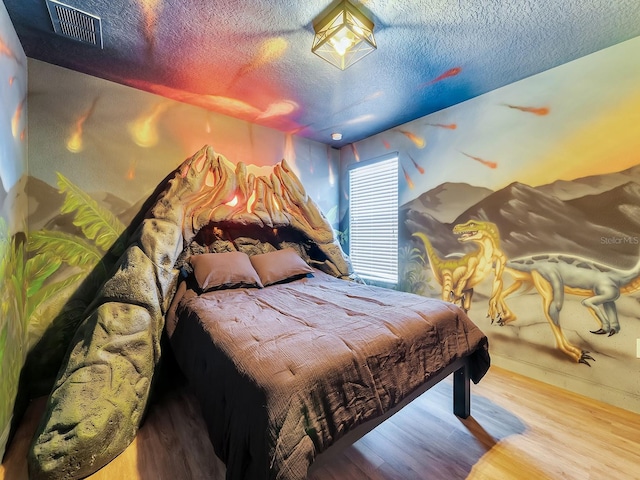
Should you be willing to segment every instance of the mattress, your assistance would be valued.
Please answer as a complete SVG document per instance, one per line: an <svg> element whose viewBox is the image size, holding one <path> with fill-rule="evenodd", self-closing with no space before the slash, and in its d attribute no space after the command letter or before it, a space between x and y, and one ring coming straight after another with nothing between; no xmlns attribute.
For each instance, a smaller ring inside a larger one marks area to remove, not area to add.
<svg viewBox="0 0 640 480"><path fill-rule="evenodd" d="M312 275L291 282L260 288L236 288L199 294L182 282L166 323L171 345L177 361L198 396L216 454L227 464L227 479L302 479L316 456L354 427L391 409L426 381L458 359L469 356L470 378L477 383L487 370L490 363L487 338L459 307L442 301L338 279L316 270Z"/></svg>

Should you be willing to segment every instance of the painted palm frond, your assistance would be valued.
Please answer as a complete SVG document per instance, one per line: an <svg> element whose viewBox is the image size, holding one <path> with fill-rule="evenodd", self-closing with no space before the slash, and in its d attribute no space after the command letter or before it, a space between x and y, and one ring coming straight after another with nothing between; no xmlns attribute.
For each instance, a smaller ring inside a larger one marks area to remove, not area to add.
<svg viewBox="0 0 640 480"><path fill-rule="evenodd" d="M100 262L104 254L99 250L84 239L80 237L62 232L47 230L40 230L30 234L27 248L30 251L39 253L33 260L41 255L57 257L63 262L71 266L81 268L85 270L90 269Z"/></svg>
<svg viewBox="0 0 640 480"><path fill-rule="evenodd" d="M13 326L22 330L25 326L24 310L25 302L24 302L26 287L24 271L24 244L16 242L15 239L2 238L0 242L3 257L0 260L0 268L2 275L0 278L0 308L2 316L2 320L9 318L14 318L16 325Z"/></svg>
<svg viewBox="0 0 640 480"><path fill-rule="evenodd" d="M2 365L5 350L7 342L8 327L9 327L8 323L3 326L1 331L0 332L0 365Z"/></svg>
<svg viewBox="0 0 640 480"><path fill-rule="evenodd" d="M78 325L86 307L86 301L77 301L73 302L73 308L69 303L69 299L87 277L87 273L81 273L71 276L59 282L48 284L38 291L33 297L29 298L27 313L30 319L29 328L30 347L39 340L55 318L59 317L62 311L66 309L64 325ZM72 311L75 313L70 315L68 311Z"/></svg>
<svg viewBox="0 0 640 480"><path fill-rule="evenodd" d="M29 299L30 311L31 312L39 305L45 302L49 299L60 294L64 290L71 286L79 283L87 277L87 273L78 273L80 274L73 275L59 282L49 284L42 288Z"/></svg>
<svg viewBox="0 0 640 480"><path fill-rule="evenodd" d="M400 271L398 287L399 290L424 295L429 289L429 279L424 268L425 264L425 258L421 251L415 247L405 246L399 250L399 259Z"/></svg>
<svg viewBox="0 0 640 480"><path fill-rule="evenodd" d="M62 264L61 258L48 254L40 254L26 261L25 269L25 276L27 280L27 298L32 296L40 289L47 278L57 271Z"/></svg>
<svg viewBox="0 0 640 480"><path fill-rule="evenodd" d="M73 224L80 228L86 237L92 240L105 252L111 248L118 240L126 227L110 211L102 207L91 197L57 171L58 183L61 193L65 193L65 200L61 209L61 213L75 213ZM122 243L117 245L114 254L119 255L123 251Z"/></svg>
<svg viewBox="0 0 640 480"><path fill-rule="evenodd" d="M24 295L26 287L24 281L24 244L10 237L4 218L0 217L0 388L0 443L0 456L7 442L14 402L17 392L20 373L26 354L26 321L24 313Z"/></svg>
<svg viewBox="0 0 640 480"><path fill-rule="evenodd" d="M10 277L13 288L13 294L16 312L19 312L19 317L25 321L23 314L24 312L26 288L24 254L24 243L17 244L14 239L12 242L12 255L9 255L10 261L6 274Z"/></svg>
<svg viewBox="0 0 640 480"><path fill-rule="evenodd" d="M10 358L5 363L5 351L6 350L9 325L8 323L0 328L0 368L2 368L2 375L0 378L0 398L4 399L0 405L0 454L4 453L4 448L7 442L10 426L11 411L13 407L13 402L16 392L16 384L19 374L15 375L13 371L5 371L5 369L12 370L6 367L12 363Z"/></svg>
<svg viewBox="0 0 640 480"><path fill-rule="evenodd" d="M328 222L332 225L336 224L338 221L338 208L337 206L333 206L326 214L325 216Z"/></svg>
<svg viewBox="0 0 640 480"><path fill-rule="evenodd" d="M0 217L0 282L5 279L5 272L9 258L9 254L10 244L8 236L7 226L5 221L3 217Z"/></svg>
<svg viewBox="0 0 640 480"><path fill-rule="evenodd" d="M349 228L347 225L347 228L343 231L335 230L337 242L338 241L345 252L348 252L349 248Z"/></svg>
<svg viewBox="0 0 640 480"><path fill-rule="evenodd" d="M400 263L425 263L425 258L421 251L417 248L408 246L403 246L399 251Z"/></svg>

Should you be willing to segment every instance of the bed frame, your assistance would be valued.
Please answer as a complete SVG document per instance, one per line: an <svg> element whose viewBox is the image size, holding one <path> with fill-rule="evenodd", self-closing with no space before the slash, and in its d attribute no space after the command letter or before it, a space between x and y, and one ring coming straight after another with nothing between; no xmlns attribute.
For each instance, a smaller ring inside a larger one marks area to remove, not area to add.
<svg viewBox="0 0 640 480"><path fill-rule="evenodd" d="M347 448L389 418L444 379L453 374L453 413L460 418L465 419L470 416L470 359L468 356L456 360L437 374L432 377L404 399L396 406L380 416L363 423L348 432L334 443L326 450L318 455L309 468L309 473L321 465L331 462Z"/></svg>
<svg viewBox="0 0 640 480"><path fill-rule="evenodd" d="M308 471L309 475L315 470L325 464L333 462L346 449L379 425L437 384L441 381L453 374L453 413L460 418L465 419L470 416L470 357L463 357L455 361L415 390L396 406L377 418L372 419L352 429L321 453L317 455L314 461L310 466ZM215 460L217 476L211 480L225 480L226 465L216 456Z"/></svg>

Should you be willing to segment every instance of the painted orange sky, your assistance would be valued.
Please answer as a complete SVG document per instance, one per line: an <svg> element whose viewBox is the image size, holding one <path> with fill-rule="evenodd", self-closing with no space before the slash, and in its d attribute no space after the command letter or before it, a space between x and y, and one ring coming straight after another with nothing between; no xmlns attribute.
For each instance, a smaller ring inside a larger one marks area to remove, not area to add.
<svg viewBox="0 0 640 480"><path fill-rule="evenodd" d="M542 159L538 165L531 165L526 170L526 176L534 186L547 183L554 177L568 180L575 179L577 174L582 177L624 170L640 163L640 92L607 110L595 115L591 122L557 144L556 148Z"/></svg>

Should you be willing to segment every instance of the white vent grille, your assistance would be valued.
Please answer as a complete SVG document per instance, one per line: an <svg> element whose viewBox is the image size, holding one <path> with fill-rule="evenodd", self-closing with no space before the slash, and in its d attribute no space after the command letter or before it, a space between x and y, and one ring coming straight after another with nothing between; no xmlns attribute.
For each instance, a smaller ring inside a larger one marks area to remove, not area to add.
<svg viewBox="0 0 640 480"><path fill-rule="evenodd" d="M101 19L98 17L79 10L54 0L46 0L46 2L55 32L63 36L85 43L97 46L102 47Z"/></svg>

